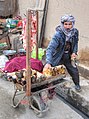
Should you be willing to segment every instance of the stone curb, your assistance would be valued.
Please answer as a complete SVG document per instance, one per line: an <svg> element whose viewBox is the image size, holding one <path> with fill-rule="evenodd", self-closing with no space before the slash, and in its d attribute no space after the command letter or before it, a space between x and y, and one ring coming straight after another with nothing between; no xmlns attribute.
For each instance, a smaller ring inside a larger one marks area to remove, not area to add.
<svg viewBox="0 0 89 119"><path fill-rule="evenodd" d="M82 92L78 92L75 90L76 89L71 86L67 87L68 84L69 86L69 81L67 81L63 83L58 85L55 90L57 94L58 95L62 97L63 98L72 105L76 108L81 111L86 115L89 116L89 99L87 99L87 97L83 95L84 91L84 87L83 86L83 91ZM89 88L88 89L89 91Z"/></svg>
<svg viewBox="0 0 89 119"><path fill-rule="evenodd" d="M85 78L88 79L89 79L89 67L83 66L85 65L80 64L78 67L80 75Z"/></svg>

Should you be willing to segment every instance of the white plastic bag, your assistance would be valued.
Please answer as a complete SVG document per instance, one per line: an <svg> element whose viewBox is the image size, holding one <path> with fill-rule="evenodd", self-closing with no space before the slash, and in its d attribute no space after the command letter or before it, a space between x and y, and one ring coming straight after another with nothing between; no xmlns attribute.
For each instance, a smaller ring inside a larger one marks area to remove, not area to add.
<svg viewBox="0 0 89 119"><path fill-rule="evenodd" d="M0 68L4 68L7 61L9 61L9 60L5 55L1 55L0 58Z"/></svg>

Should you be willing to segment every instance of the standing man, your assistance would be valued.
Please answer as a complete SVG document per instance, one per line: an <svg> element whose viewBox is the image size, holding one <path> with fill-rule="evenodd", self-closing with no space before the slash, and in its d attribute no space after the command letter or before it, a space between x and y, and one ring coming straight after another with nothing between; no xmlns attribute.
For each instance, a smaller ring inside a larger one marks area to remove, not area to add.
<svg viewBox="0 0 89 119"><path fill-rule="evenodd" d="M50 68L53 66L56 66L62 64L64 64L68 72L72 78L73 81L75 85L75 89L78 91L82 90L81 89L79 82L79 73L77 67L78 66L74 67L73 64L72 66L71 59L73 59L77 57L78 45L78 31L75 27L74 29L75 22L75 18L71 15L65 15L61 17L61 23L56 29L56 31L49 44L46 52L46 65L45 65L43 70L47 70L45 69Z"/></svg>

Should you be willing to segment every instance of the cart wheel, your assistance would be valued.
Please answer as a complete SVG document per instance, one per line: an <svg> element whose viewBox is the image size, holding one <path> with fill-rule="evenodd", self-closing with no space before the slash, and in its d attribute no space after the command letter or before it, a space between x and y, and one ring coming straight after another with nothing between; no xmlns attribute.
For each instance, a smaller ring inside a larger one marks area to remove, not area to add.
<svg viewBox="0 0 89 119"><path fill-rule="evenodd" d="M37 117L41 118L45 116L46 114L46 112L43 113L41 112L37 114Z"/></svg>
<svg viewBox="0 0 89 119"><path fill-rule="evenodd" d="M34 111L37 116L40 117L40 118L45 116L48 109L48 107L41 98L40 96L36 95L37 96L32 96L31 99L31 107Z"/></svg>
<svg viewBox="0 0 89 119"><path fill-rule="evenodd" d="M25 93L21 93L21 91L16 90L12 99L12 107L16 108L20 106L18 105L20 105L22 100L27 96L23 94Z"/></svg>

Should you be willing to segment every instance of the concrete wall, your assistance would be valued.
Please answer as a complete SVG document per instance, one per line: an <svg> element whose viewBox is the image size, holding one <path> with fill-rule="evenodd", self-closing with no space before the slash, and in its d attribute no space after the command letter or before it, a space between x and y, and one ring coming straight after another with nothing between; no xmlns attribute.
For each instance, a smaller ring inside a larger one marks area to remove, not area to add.
<svg viewBox="0 0 89 119"><path fill-rule="evenodd" d="M36 9L37 8L43 10L44 6L45 0L18 0L19 6L19 12L22 17L26 17L23 15L26 14L27 9Z"/></svg>
<svg viewBox="0 0 89 119"><path fill-rule="evenodd" d="M18 8L17 5L18 1L17 3L17 0L0 0L0 16L5 17L12 15L16 13Z"/></svg>
<svg viewBox="0 0 89 119"><path fill-rule="evenodd" d="M44 10L45 0L20 0L18 1L19 5L19 13L22 17L23 18L27 17L25 16L27 11L27 9L34 9L41 10L40 12L39 10L39 14L38 12L39 16L39 22L38 20L39 24L38 33L38 37L40 37L40 33L42 21L44 11L42 10ZM25 15L24 16L24 14L25 14Z"/></svg>
<svg viewBox="0 0 89 119"><path fill-rule="evenodd" d="M75 28L76 26L79 30L79 49L86 48L84 47L89 47L89 0L48 0L50 1L49 4L49 9L47 18L46 31L45 37L49 39L51 39L51 38L55 31L55 27L60 24L60 17L63 15L68 13L69 14L75 15L74 16L76 20Z"/></svg>
<svg viewBox="0 0 89 119"><path fill-rule="evenodd" d="M84 47L89 47L88 45L89 43L89 29L88 31L89 25L89 0L49 0L49 6L47 20L46 28L45 37L46 38L50 40L51 40L52 37L55 31L55 27L60 24L60 17L65 14L67 13L70 14L74 15L76 19L76 21L75 28L76 26L79 30L79 49L86 48ZM20 13L23 17L24 15L22 14L26 14L26 12L27 8L31 8L38 7L43 8L44 4L44 1L46 0L19 0L19 3Z"/></svg>

